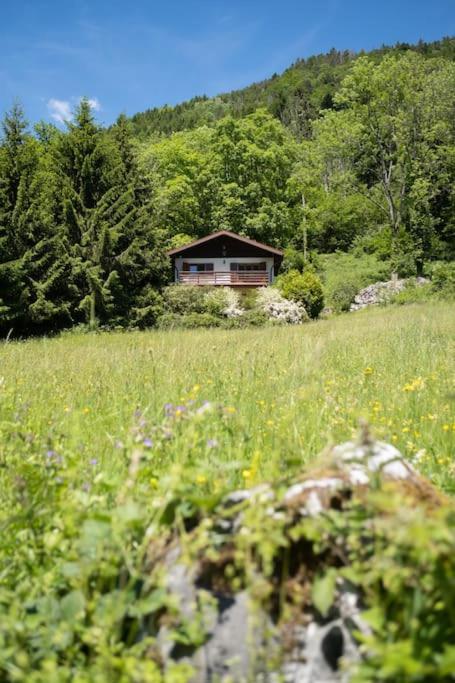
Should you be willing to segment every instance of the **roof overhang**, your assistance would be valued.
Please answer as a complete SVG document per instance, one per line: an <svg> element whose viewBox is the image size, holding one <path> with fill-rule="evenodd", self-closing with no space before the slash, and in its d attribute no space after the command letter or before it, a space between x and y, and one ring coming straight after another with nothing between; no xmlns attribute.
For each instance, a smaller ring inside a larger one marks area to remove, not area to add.
<svg viewBox="0 0 455 683"><path fill-rule="evenodd" d="M283 257L283 251L248 238L239 235L230 231L219 231L199 239L168 251L166 252L168 256L175 256L196 246L201 245L217 238L223 237L227 237L260 249L269 252L275 256Z"/></svg>

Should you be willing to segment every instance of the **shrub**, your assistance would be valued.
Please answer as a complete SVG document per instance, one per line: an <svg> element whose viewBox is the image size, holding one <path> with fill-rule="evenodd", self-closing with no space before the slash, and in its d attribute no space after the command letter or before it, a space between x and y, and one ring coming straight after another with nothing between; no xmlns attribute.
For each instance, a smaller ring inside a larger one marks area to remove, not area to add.
<svg viewBox="0 0 455 683"><path fill-rule="evenodd" d="M130 324L135 327L144 328L151 327L155 325L158 319L164 313L164 306L163 297L155 290L150 287L137 301L137 305L131 310L131 319Z"/></svg>
<svg viewBox="0 0 455 683"><path fill-rule="evenodd" d="M291 270L278 278L277 284L282 294L285 298L296 302L302 304L311 318L316 318L324 307L324 296L322 284L318 276L313 272L308 270L304 273L295 270Z"/></svg>
<svg viewBox="0 0 455 683"><path fill-rule="evenodd" d="M167 287L163 290L163 298L168 310L172 313L184 315L192 312L199 313L204 313L204 293L200 287L188 285L183 286L178 284L174 284Z"/></svg>
<svg viewBox="0 0 455 683"><path fill-rule="evenodd" d="M223 289L225 302L225 306L222 311L223 315L224 315L228 318L239 318L243 315L244 311L240 304L240 298L238 294L228 287L229 288Z"/></svg>
<svg viewBox="0 0 455 683"><path fill-rule="evenodd" d="M276 288L263 288L258 291L257 302L258 309L264 313L270 321L288 324L298 324L308 320L308 316L303 305L299 302L289 300L284 298Z"/></svg>
<svg viewBox="0 0 455 683"><path fill-rule="evenodd" d="M240 306L245 310L251 310L257 308L257 291L254 287L250 289L242 290L239 295Z"/></svg>
<svg viewBox="0 0 455 683"><path fill-rule="evenodd" d="M331 303L335 311L338 312L349 311L351 305L355 297L359 290L357 283L353 281L346 281L346 282L339 284L336 289L332 292L331 299Z"/></svg>
<svg viewBox="0 0 455 683"><path fill-rule="evenodd" d="M219 287L221 288L214 288L204 292L203 297L203 308L204 312L217 316L222 316L225 309L229 306L227 291L225 288Z"/></svg>
<svg viewBox="0 0 455 683"><path fill-rule="evenodd" d="M432 279L432 289L443 297L451 298L455 297L455 262L438 262L431 267L430 272Z"/></svg>

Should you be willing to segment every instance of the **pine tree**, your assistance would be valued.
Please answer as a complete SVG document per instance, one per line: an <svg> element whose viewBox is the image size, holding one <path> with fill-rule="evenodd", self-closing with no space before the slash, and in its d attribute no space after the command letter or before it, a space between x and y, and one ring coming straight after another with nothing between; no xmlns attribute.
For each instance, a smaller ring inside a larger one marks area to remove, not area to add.
<svg viewBox="0 0 455 683"><path fill-rule="evenodd" d="M27 294L25 285L26 277L23 260L29 238L26 231L24 221L29 205L29 187L32 182L37 163L36 143L27 133L27 127L22 108L19 103L15 103L10 111L6 113L1 125L2 135L0 150L0 331L3 335L13 328L17 332L23 331L26 321L26 302Z"/></svg>

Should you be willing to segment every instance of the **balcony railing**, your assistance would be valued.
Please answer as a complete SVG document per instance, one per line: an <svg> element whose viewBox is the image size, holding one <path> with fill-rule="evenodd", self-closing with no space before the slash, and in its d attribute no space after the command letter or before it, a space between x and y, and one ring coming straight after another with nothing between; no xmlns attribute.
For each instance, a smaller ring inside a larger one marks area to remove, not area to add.
<svg viewBox="0 0 455 683"><path fill-rule="evenodd" d="M177 281L182 284L201 285L247 286L264 286L269 284L270 280L268 272L264 271L203 271L199 272L177 271Z"/></svg>

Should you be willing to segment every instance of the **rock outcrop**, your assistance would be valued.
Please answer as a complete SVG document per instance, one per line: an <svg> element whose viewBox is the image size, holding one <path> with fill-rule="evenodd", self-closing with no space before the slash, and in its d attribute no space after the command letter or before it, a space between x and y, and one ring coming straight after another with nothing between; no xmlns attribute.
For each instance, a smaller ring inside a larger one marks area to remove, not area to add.
<svg viewBox="0 0 455 683"><path fill-rule="evenodd" d="M192 667L194 683L224 682L347 683L353 668L363 655L358 640L358 633L369 634L370 628L361 616L364 608L362 593L346 579L337 575L337 569L349 563L349 555L340 538L319 548L308 524L316 524L332 513L350 509L354 500L365 501L371 492L390 485L408 501L413 499L433 510L442 503L441 496L392 445L374 441L365 433L359 443L349 442L336 447L322 457L319 463L299 479L286 486L270 484L233 492L223 499L212 515L192 524L186 542L172 538L157 562L155 548L150 551L150 569L163 572L165 589L179 605L178 629L199 628L201 640L190 643L175 638L176 617L164 619L157 640L160 661L167 667L172 663L186 663Z"/></svg>
<svg viewBox="0 0 455 683"><path fill-rule="evenodd" d="M350 310L355 311L370 306L386 303L394 296L408 287L411 283L416 286L421 286L427 283L428 279L421 277L408 279L393 279L389 281L381 282L377 282L364 288L355 296L354 301L351 305Z"/></svg>

